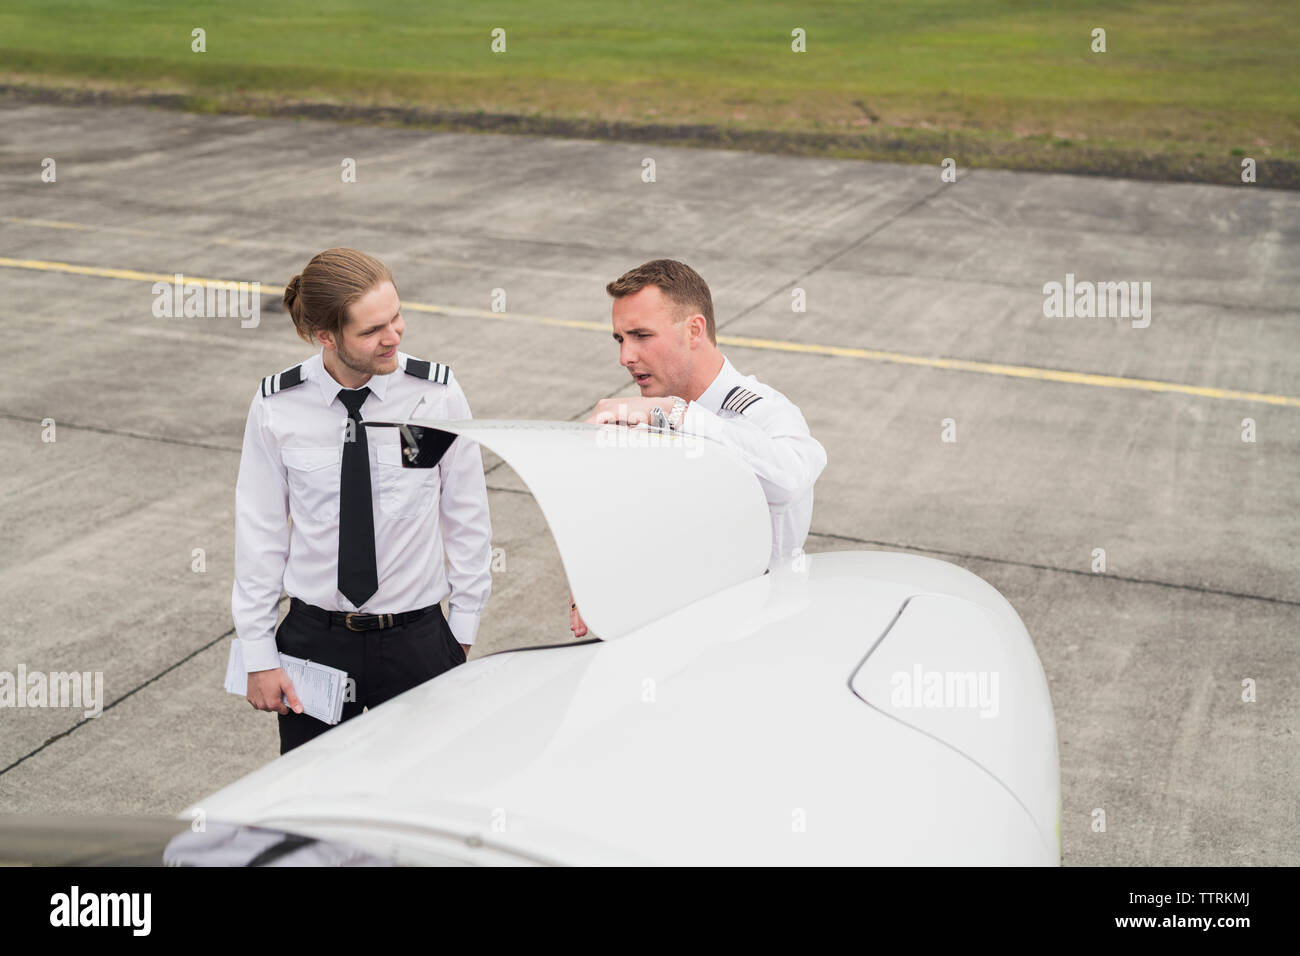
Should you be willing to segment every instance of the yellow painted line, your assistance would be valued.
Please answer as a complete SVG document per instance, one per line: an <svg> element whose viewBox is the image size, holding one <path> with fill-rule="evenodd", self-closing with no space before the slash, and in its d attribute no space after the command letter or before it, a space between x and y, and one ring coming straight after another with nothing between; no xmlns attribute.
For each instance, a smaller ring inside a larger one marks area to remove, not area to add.
<svg viewBox="0 0 1300 956"><path fill-rule="evenodd" d="M174 283L176 274L150 273L131 270L84 266L67 263L0 257L0 266L5 267L85 275L97 277L141 281ZM183 275L184 281L206 287L232 288L238 286L239 280L222 280ZM260 284L259 288L264 294L283 294L285 287Z"/></svg>
<svg viewBox="0 0 1300 956"><path fill-rule="evenodd" d="M519 313L499 312L463 307L441 306L410 302L403 300L401 306L403 311L409 310L413 311L528 323L548 326L597 331L609 334L612 328L607 324L584 320L573 320Z"/></svg>
<svg viewBox="0 0 1300 956"><path fill-rule="evenodd" d="M14 217L4 217L3 221L15 224L28 225L49 228L82 231L101 231L103 227L92 225L70 222L40 219L26 219Z"/></svg>
<svg viewBox="0 0 1300 956"><path fill-rule="evenodd" d="M718 344L795 354L809 354L874 361L1068 384L1180 394L1223 400L1253 402L1300 408L1300 397L1185 384L1172 382L967 360L922 356L879 350L728 335L718 335ZM449 306L403 301L404 310L594 331L609 335L610 329L607 323ZM68 263L0 257L0 267L26 269L148 282L173 282L175 275L76 265ZM184 275L184 281L204 286L229 287L236 285L235 280L210 279ZM283 294L284 286L260 284L261 292L268 294Z"/></svg>
<svg viewBox="0 0 1300 956"><path fill-rule="evenodd" d="M851 347L831 346L734 336L719 335L717 342L741 347L872 360L940 369L955 370L1069 384L1185 394L1216 399L1257 402L1286 406L1300 407L1300 397L1271 394L1143 379L957 359L937 358Z"/></svg>

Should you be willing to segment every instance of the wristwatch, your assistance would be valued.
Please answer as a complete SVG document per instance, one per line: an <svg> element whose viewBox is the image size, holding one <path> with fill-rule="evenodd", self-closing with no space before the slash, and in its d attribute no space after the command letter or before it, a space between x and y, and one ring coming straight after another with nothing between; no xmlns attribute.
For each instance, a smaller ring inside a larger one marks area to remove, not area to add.
<svg viewBox="0 0 1300 956"><path fill-rule="evenodd" d="M674 396L674 402L666 421L668 429L676 431L680 429L685 414L689 404L682 398Z"/></svg>
<svg viewBox="0 0 1300 956"><path fill-rule="evenodd" d="M686 401L679 397L673 396L673 404L667 416L658 404L653 407L650 414L650 424L658 429L678 430L680 426L688 405Z"/></svg>

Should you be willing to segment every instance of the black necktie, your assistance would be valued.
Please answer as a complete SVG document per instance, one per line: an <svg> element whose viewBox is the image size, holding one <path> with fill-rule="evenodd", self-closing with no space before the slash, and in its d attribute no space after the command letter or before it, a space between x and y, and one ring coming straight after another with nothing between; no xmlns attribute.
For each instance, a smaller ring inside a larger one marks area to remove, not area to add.
<svg viewBox="0 0 1300 956"><path fill-rule="evenodd" d="M353 440L344 442L341 471L338 572L338 590L359 609L378 589L377 578L371 481L366 430L361 422L360 409L370 390L367 386L356 390L340 389L338 398L348 410Z"/></svg>

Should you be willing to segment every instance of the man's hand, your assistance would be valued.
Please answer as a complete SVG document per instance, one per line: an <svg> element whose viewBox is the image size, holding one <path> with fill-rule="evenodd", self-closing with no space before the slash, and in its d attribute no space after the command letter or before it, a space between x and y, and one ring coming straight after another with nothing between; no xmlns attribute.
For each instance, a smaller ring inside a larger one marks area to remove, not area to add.
<svg viewBox="0 0 1300 956"><path fill-rule="evenodd" d="M287 697L290 706L295 713L301 714L303 710L302 705L290 681L281 667L267 670L251 672L247 675L247 693L246 698L257 710L274 711L285 716L289 711L282 699L282 695Z"/></svg>
<svg viewBox="0 0 1300 956"><path fill-rule="evenodd" d="M588 632L585 623L577 608L571 594L570 613L570 627L576 638L583 638Z"/></svg>
<svg viewBox="0 0 1300 956"><path fill-rule="evenodd" d="M466 659L467 660L471 645L461 643L460 645L464 652Z"/></svg>
<svg viewBox="0 0 1300 956"><path fill-rule="evenodd" d="M604 424L624 424L634 426L640 424L650 424L651 409L659 407L666 416L671 412L675 400L672 396L661 397L613 398L599 401L592 415L587 419L587 423Z"/></svg>

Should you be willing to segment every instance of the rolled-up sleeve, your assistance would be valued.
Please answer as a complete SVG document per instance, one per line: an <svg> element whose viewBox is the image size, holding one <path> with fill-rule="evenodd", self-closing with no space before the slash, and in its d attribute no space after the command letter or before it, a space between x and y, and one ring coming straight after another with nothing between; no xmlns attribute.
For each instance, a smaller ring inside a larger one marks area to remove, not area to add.
<svg viewBox="0 0 1300 956"><path fill-rule="evenodd" d="M776 399L765 398L744 414L725 418L694 402L690 403L681 427L682 432L701 435L719 442L735 451L757 476L770 506L778 508L800 499L808 493L826 466L827 456L824 447L811 435L805 420L796 407L781 404Z"/></svg>
<svg viewBox="0 0 1300 956"><path fill-rule="evenodd" d="M491 592L491 530L486 483L479 444L459 436L449 448L441 463L440 518L450 589L448 624L455 638L462 644L474 644L483 609ZM453 380L448 398L448 419L467 420L472 418L468 402L458 383Z"/></svg>
<svg viewBox="0 0 1300 956"><path fill-rule="evenodd" d="M289 548L289 514L287 481L283 467L269 440L266 419L267 409L260 394L254 396L247 419L236 489L235 522L235 574L232 595L232 612L246 670L250 672L272 669L281 666L274 634Z"/></svg>

